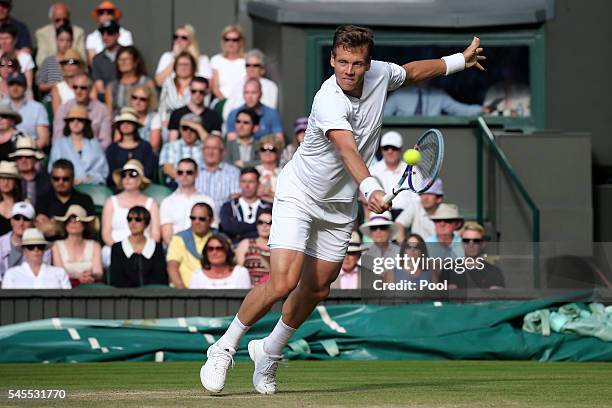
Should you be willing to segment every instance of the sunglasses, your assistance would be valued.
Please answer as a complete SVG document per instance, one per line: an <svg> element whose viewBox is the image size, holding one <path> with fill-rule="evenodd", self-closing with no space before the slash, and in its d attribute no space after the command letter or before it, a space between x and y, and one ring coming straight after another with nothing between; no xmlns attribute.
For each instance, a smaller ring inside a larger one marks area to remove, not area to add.
<svg viewBox="0 0 612 408"><path fill-rule="evenodd" d="M140 176L140 173L136 170L123 170L121 173L121 178L125 178L128 177L132 178L136 178Z"/></svg>
<svg viewBox="0 0 612 408"><path fill-rule="evenodd" d="M276 147L267 146L263 146L258 150L261 152L277 152L277 151Z"/></svg>
<svg viewBox="0 0 612 408"><path fill-rule="evenodd" d="M177 175L181 176L184 175L190 175L190 176L194 174L195 173L194 170L177 170Z"/></svg>
<svg viewBox="0 0 612 408"><path fill-rule="evenodd" d="M268 226L272 225L272 221L268 221L258 220L257 223L257 225L268 225Z"/></svg>
<svg viewBox="0 0 612 408"><path fill-rule="evenodd" d="M239 37L225 37L222 39L226 42L240 42L241 40L241 38Z"/></svg>
<svg viewBox="0 0 612 408"><path fill-rule="evenodd" d="M148 100L148 98L146 97L140 97L132 94L131 99L135 101L147 102Z"/></svg>
<svg viewBox="0 0 612 408"><path fill-rule="evenodd" d="M72 87L74 91L79 90L81 90L86 91L90 89L88 88L90 87L86 86L73 85Z"/></svg>
<svg viewBox="0 0 612 408"><path fill-rule="evenodd" d="M184 132L189 131L194 132L196 131L192 128L188 126L184 125L182 125L181 128L182 131Z"/></svg>
<svg viewBox="0 0 612 408"><path fill-rule="evenodd" d="M70 182L72 178L70 177L66 177L52 176L52 181L57 182Z"/></svg>
<svg viewBox="0 0 612 408"><path fill-rule="evenodd" d="M209 217L201 217L191 216L189 217L191 221L195 221L197 220L201 222L207 222L209 219Z"/></svg>
<svg viewBox="0 0 612 408"><path fill-rule="evenodd" d="M102 36L103 35L108 35L113 36L111 35L116 35L120 32L118 30L110 29L101 29L103 30L99 30Z"/></svg>
<svg viewBox="0 0 612 408"><path fill-rule="evenodd" d="M434 224L450 224L456 221L454 220L433 220Z"/></svg>
<svg viewBox="0 0 612 408"><path fill-rule="evenodd" d="M419 245L421 244L417 243L411 242L407 242L404 244L406 248L411 249L420 249Z"/></svg>
<svg viewBox="0 0 612 408"><path fill-rule="evenodd" d="M384 151L392 150L393 151L398 151L401 149L394 146L383 146L382 149Z"/></svg>
<svg viewBox="0 0 612 408"><path fill-rule="evenodd" d="M206 250L208 251L206 252L213 252L218 251L225 252L225 248L222 246L207 246Z"/></svg>
<svg viewBox="0 0 612 408"><path fill-rule="evenodd" d="M79 65L80 63L81 62L75 59L69 59L67 60L63 60L59 62L61 66L62 65Z"/></svg>
<svg viewBox="0 0 612 408"><path fill-rule="evenodd" d="M173 40L175 40L180 39L186 41L190 39L186 36L182 35L175 35L177 34L173 35Z"/></svg>
<svg viewBox="0 0 612 408"><path fill-rule="evenodd" d="M206 95L207 91L206 90L202 90L190 89L190 92L193 94L197 94Z"/></svg>
<svg viewBox="0 0 612 408"><path fill-rule="evenodd" d="M31 219L24 216L20 214L18 214L12 217L12 219L16 221L31 221Z"/></svg>
<svg viewBox="0 0 612 408"><path fill-rule="evenodd" d="M106 14L107 15L113 15L115 14L114 9L100 9L98 10L97 11L97 15L101 16Z"/></svg>
<svg viewBox="0 0 612 408"><path fill-rule="evenodd" d="M77 222L82 222L82 219L79 217L75 215L71 215L68 219L67 221L68 223Z"/></svg>
<svg viewBox="0 0 612 408"><path fill-rule="evenodd" d="M375 226L371 226L370 229L371 231L382 230L384 231L389 230L390 226L388 225L377 225Z"/></svg>
<svg viewBox="0 0 612 408"><path fill-rule="evenodd" d="M473 243L478 244L482 243L483 239L465 238L464 239L463 237L462 242L467 244L469 243Z"/></svg>
<svg viewBox="0 0 612 408"><path fill-rule="evenodd" d="M257 64L259 63L253 64L246 63L245 66L247 68L261 68L264 66L261 64Z"/></svg>
<svg viewBox="0 0 612 408"><path fill-rule="evenodd" d="M6 66L10 67L14 66L14 63L11 61L6 61L4 62L0 62L0 66L4 67Z"/></svg>
<svg viewBox="0 0 612 408"><path fill-rule="evenodd" d="M35 250L44 251L46 250L46 245L42 244L37 244L39 245L24 245L23 248L33 251Z"/></svg>
<svg viewBox="0 0 612 408"><path fill-rule="evenodd" d="M73 121L84 123L85 121L85 119L79 118L69 118L65 119L65 122L68 123L75 122Z"/></svg>
<svg viewBox="0 0 612 408"><path fill-rule="evenodd" d="M128 223L134 221L132 222L137 222L139 223L144 221L143 217L133 216L127 216L127 219Z"/></svg>

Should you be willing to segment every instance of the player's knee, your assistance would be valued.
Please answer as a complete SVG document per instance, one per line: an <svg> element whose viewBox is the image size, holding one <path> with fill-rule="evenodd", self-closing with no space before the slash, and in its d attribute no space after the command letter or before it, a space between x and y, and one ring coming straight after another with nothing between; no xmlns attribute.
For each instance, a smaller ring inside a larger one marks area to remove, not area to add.
<svg viewBox="0 0 612 408"><path fill-rule="evenodd" d="M295 285L290 282L273 282L269 281L265 284L267 284L270 297L275 301L281 300L289 295L290 292L294 289L296 285Z"/></svg>
<svg viewBox="0 0 612 408"><path fill-rule="evenodd" d="M313 297L319 301L323 301L324 300L329 296L330 291L330 287L329 286L326 286L319 288L315 291L312 293Z"/></svg>

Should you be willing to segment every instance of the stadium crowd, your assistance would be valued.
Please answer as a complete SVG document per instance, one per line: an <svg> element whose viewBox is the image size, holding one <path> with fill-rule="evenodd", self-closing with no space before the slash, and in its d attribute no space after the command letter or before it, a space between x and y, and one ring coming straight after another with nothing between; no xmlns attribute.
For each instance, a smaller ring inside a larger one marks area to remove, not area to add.
<svg viewBox="0 0 612 408"><path fill-rule="evenodd" d="M122 10L110 1L102 1L91 13L99 28L88 35L70 20L70 11L64 3L55 3L49 11L50 23L35 31L35 47L27 26L10 15L12 0L0 0L0 277L3 288L70 288L80 285L108 284L116 287L171 286L175 288L246 289L263 282L268 278L270 249L267 244L277 177L304 137L309 118L296 118L291 138L284 134L278 106L279 86L266 77L266 56L257 49L245 51L245 37L239 26L229 25L221 33L220 51L209 59L198 46L195 29L190 23L175 28L172 49L162 54L154 72L150 74L138 49L133 44L134 33L121 25ZM464 223L456 206L443 202L443 183L439 179L425 194L400 193L389 213L365 215L367 221L355 230L339 277L333 287L343 289L359 288L359 257L366 252L373 256L393 256L397 253L419 256L428 251L425 242L437 242L447 256L477 256L483 251L484 229L476 223ZM388 131L381 140L381 158L370 170L389 191L407 165L401 161L402 135ZM384 274L387 281L418 278L433 281L443 278L429 270L407 271L397 270ZM502 273L491 264L474 285L488 288L504 286ZM458 288L471 285L449 277ZM479 106L469 108L479 113Z"/></svg>

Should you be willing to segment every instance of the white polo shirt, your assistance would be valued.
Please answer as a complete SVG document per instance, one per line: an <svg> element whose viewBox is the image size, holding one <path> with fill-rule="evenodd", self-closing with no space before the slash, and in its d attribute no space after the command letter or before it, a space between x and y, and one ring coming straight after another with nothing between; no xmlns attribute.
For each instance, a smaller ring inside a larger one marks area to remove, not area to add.
<svg viewBox="0 0 612 408"><path fill-rule="evenodd" d="M424 239L435 234L435 225L419 201L417 202L413 202L401 212L395 221L401 224L405 227L411 227L411 233L419 234Z"/></svg>
<svg viewBox="0 0 612 408"><path fill-rule="evenodd" d="M27 262L25 262L20 265L13 267L7 270L2 281L2 289L71 289L71 285L68 276L63 268L51 266L46 264L42 264L38 276L34 275Z"/></svg>
<svg viewBox="0 0 612 408"><path fill-rule="evenodd" d="M386 193L390 193L396 185L403 173L407 165L405 162L401 161L395 170L390 170L383 159L369 167L371 175L377 178L381 183ZM411 191L401 191L393 201L392 206L393 209L406 209L412 202L420 203L419 195Z"/></svg>
<svg viewBox="0 0 612 408"><path fill-rule="evenodd" d="M350 174L345 168L338 151L326 135L328 130L348 130L352 132L357 144L358 149L366 165L369 165L379 145L385 101L388 92L402 85L406 76L405 70L400 65L372 60L370 69L365 75L362 96L357 98L346 95L339 86L334 75L324 82L314 99L304 141L298 149L281 176L289 177L307 194L317 201L326 202L354 202L357 194L357 186Z"/></svg>
<svg viewBox="0 0 612 408"><path fill-rule="evenodd" d="M196 192L188 196L181 192L179 188L170 195L162 200L160 208L160 225L169 224L173 224L173 235L191 227L191 222L190 218L192 208L196 203L203 202L209 204L214 211L215 207L214 201L209 196ZM214 213L212 227L217 228L219 223L218 219L218 215Z"/></svg>

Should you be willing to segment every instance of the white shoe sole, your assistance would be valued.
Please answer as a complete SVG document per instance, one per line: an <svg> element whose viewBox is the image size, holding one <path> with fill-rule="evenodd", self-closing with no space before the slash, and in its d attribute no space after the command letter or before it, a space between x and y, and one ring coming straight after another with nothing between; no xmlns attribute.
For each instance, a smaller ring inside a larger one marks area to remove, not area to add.
<svg viewBox="0 0 612 408"><path fill-rule="evenodd" d="M209 392L215 394L216 394L220 393L223 389L223 387L219 389L213 388L207 385L205 381L204 370L204 365L203 365L200 370L200 378L202 386Z"/></svg>
<svg viewBox="0 0 612 408"><path fill-rule="evenodd" d="M248 350L249 356L255 365L255 353L256 341L263 341L261 340L253 340L248 343ZM271 392L265 389L260 389L257 385L253 384L257 392L264 395L271 395L275 394L275 392Z"/></svg>

